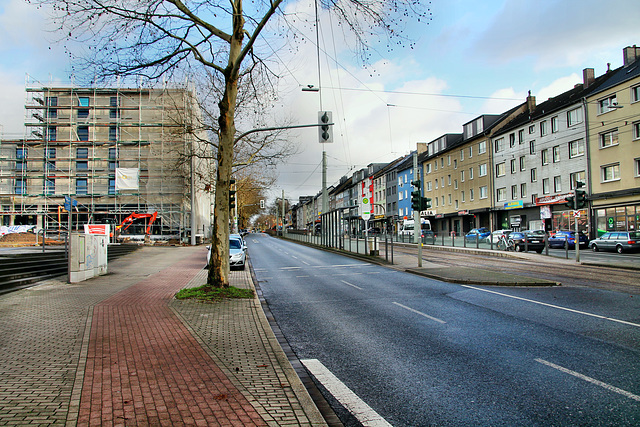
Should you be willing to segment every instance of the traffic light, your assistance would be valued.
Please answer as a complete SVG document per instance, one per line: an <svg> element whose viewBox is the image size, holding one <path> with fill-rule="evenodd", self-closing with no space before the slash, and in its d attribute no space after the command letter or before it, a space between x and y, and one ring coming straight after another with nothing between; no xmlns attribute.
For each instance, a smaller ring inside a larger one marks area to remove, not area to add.
<svg viewBox="0 0 640 427"><path fill-rule="evenodd" d="M421 206L420 211L426 210L431 208L431 198L427 198L423 197L421 199Z"/></svg>
<svg viewBox="0 0 640 427"><path fill-rule="evenodd" d="M574 193L571 194L573 195L568 196L565 198L566 202L565 205L571 209L575 209L575 200Z"/></svg>
<svg viewBox="0 0 640 427"><path fill-rule="evenodd" d="M319 126L319 143L333 143L333 132L332 111L319 111L318 114L318 123L322 126Z"/></svg>
<svg viewBox="0 0 640 427"><path fill-rule="evenodd" d="M416 181L411 181L411 185L415 188L411 193L411 205L413 210L416 211L420 211L421 209L422 204L421 189L421 181L419 180L414 180Z"/></svg>
<svg viewBox="0 0 640 427"><path fill-rule="evenodd" d="M235 198L236 190L230 188L229 193L229 208L230 210L235 208L235 204L236 200ZM236 180L232 177L230 180L230 187L235 185Z"/></svg>
<svg viewBox="0 0 640 427"><path fill-rule="evenodd" d="M262 200L261 198L260 203L260 208L263 209L265 208L265 200Z"/></svg>
<svg viewBox="0 0 640 427"><path fill-rule="evenodd" d="M577 209L585 208L583 207L587 206L587 200L586 191L581 189L581 188L585 186L585 183L580 181L576 181L575 192Z"/></svg>

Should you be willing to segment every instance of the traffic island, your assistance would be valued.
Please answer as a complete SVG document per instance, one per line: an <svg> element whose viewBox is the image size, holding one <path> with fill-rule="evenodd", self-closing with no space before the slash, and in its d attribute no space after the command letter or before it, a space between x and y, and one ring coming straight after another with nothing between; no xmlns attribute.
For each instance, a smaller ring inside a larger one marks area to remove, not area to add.
<svg viewBox="0 0 640 427"><path fill-rule="evenodd" d="M417 275L453 283L492 286L560 286L560 283L547 280L493 271L483 270L475 268L455 267L433 267L429 268L408 268L404 270Z"/></svg>

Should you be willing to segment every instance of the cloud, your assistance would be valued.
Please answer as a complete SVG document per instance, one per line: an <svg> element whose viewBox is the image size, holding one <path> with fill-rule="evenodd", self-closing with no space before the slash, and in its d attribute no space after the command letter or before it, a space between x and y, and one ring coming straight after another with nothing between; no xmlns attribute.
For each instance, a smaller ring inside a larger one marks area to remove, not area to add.
<svg viewBox="0 0 640 427"><path fill-rule="evenodd" d="M640 35L637 19L640 14L640 3L636 0L612 0L605 2L598 0L543 0L535 2L508 0L500 11L496 14L488 27L479 33L470 50L478 58L495 63L502 64L529 56L536 57L536 67L575 66L596 51L633 43Z"/></svg>

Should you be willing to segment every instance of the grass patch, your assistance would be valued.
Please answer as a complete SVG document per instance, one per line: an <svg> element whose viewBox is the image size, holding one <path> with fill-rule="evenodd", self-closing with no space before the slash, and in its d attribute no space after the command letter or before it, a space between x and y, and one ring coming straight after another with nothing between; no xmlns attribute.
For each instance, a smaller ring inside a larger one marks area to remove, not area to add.
<svg viewBox="0 0 640 427"><path fill-rule="evenodd" d="M205 301L218 301L231 298L236 299L240 298L243 299L250 299L254 297L254 292L250 289L242 289L231 286L227 288L219 288L211 287L207 285L204 285L199 287L183 289L176 294L176 299L193 299Z"/></svg>

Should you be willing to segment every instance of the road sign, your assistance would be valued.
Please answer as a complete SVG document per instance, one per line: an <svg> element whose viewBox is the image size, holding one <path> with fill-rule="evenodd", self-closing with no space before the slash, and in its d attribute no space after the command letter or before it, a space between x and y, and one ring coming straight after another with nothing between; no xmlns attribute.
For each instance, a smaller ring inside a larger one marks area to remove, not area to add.
<svg viewBox="0 0 640 427"><path fill-rule="evenodd" d="M573 217L576 218L580 218L581 214L579 210L575 210L577 211L573 211Z"/></svg>

